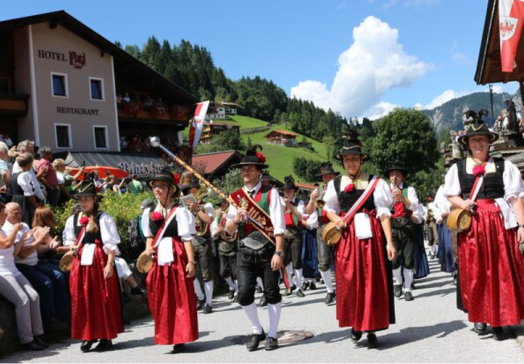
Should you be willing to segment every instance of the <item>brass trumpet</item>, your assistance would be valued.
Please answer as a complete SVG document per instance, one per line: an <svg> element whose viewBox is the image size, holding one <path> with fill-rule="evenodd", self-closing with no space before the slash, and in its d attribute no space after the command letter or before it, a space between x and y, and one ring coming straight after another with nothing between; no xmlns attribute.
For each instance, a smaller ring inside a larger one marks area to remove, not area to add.
<svg viewBox="0 0 524 364"><path fill-rule="evenodd" d="M323 198L326 192L326 191L325 187L320 195L316 198L315 203L315 207L320 209L324 209L323 208L325 204L325 200L324 202ZM318 188L313 192L318 192L319 188Z"/></svg>

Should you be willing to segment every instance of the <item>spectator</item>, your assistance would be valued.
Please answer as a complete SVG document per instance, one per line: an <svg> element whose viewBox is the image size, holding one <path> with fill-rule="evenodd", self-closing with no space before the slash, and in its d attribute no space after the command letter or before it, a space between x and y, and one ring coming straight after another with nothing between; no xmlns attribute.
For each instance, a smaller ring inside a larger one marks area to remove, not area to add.
<svg viewBox="0 0 524 364"><path fill-rule="evenodd" d="M8 147L9 148L13 147L14 144L9 136L9 134L5 134L4 137L4 141Z"/></svg>
<svg viewBox="0 0 524 364"><path fill-rule="evenodd" d="M143 190L142 182L138 181L136 173L132 175L132 180L128 183L127 188L128 192L130 192L134 194L138 194L142 192Z"/></svg>
<svg viewBox="0 0 524 364"><path fill-rule="evenodd" d="M49 203L52 207L56 207L58 204L60 189L56 171L51 162L53 155L52 149L44 145L40 150L40 154L41 158L38 164L38 171L39 181L45 186L47 193L47 199Z"/></svg>
<svg viewBox="0 0 524 364"><path fill-rule="evenodd" d="M13 195L12 201L17 203L22 207L23 215L23 220L27 225L32 224L33 217L35 209L45 201L45 193L32 169L33 157L29 152L26 152L17 157L16 162L21 170L21 172L13 173L11 180L11 188Z"/></svg>
<svg viewBox="0 0 524 364"><path fill-rule="evenodd" d="M24 153L30 153L33 157L33 159L35 155L34 150L34 142L29 140L25 140L21 142L20 142L17 147L16 149L18 153L15 157L15 158ZM13 174L21 172L21 169L16 161L15 162L13 166L12 173Z"/></svg>
<svg viewBox="0 0 524 364"><path fill-rule="evenodd" d="M10 234L6 234L3 230L0 230L0 294L2 295L15 306L15 310L18 336L23 349L35 351L44 349L48 346L42 341L43 329L40 311L40 298L27 279L17 269L14 262L14 256L17 255L22 247L22 244L15 244L15 239L21 228L21 224L17 223L13 227ZM5 205L0 202L0 225L3 226L6 219ZM24 234L21 240L25 240L29 234ZM42 233L38 233L36 237L39 238Z"/></svg>
<svg viewBox="0 0 524 364"><path fill-rule="evenodd" d="M8 186L10 186L10 175L8 163L7 164L8 158L8 153L9 149L5 142L0 142L0 193L1 197L4 201L6 200L7 190Z"/></svg>
<svg viewBox="0 0 524 364"><path fill-rule="evenodd" d="M131 102L130 97L128 93L125 93L124 97L123 99L124 103L129 103Z"/></svg>

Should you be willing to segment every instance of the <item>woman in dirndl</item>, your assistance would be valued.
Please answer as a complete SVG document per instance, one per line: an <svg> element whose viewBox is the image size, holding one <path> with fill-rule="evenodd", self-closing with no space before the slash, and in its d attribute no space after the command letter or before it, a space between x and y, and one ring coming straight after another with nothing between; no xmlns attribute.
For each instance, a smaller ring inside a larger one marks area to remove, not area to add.
<svg viewBox="0 0 524 364"><path fill-rule="evenodd" d="M119 253L117 245L121 242L114 219L104 212L99 211L99 202L103 196L97 195L94 181L88 179L83 181L77 189L74 198L78 200L81 210L67 219L64 234L64 244L70 247L76 257L73 261L70 276L71 308L72 320L72 339L79 339L83 340L81 347L82 352L88 352L94 343L99 341L95 351L106 351L112 349L112 339L116 338L118 334L124 332L123 327L118 279L114 270L114 256Z"/></svg>
<svg viewBox="0 0 524 364"><path fill-rule="evenodd" d="M361 167L367 157L361 150L361 142L355 139L350 140L346 139L343 147L336 158L342 161L347 174L339 176L329 182L324 198L325 204L324 208L328 217L343 232L340 241L335 247L335 269L337 288L336 314L340 327L352 327L351 338L354 342L359 341L363 333L367 331L367 345L373 348L379 345L375 332L387 329L395 320L392 279L391 261L397 253L392 241L389 207L393 202L388 184L378 177L362 172ZM354 205L359 206L354 216L347 222L342 219ZM356 205L358 201L364 204Z"/></svg>
<svg viewBox="0 0 524 364"><path fill-rule="evenodd" d="M458 138L469 150L469 157L458 162L449 169L445 179L444 193L452 204L466 210L473 210L470 229L458 233L458 252L459 286L457 291L460 296L463 309L468 313L468 320L474 323L474 330L479 334L486 333L488 323L492 327L493 339L498 340L505 340L507 335L502 327L512 325L519 325L524 317L524 261L519 251L524 251L524 205L522 201L523 186L519 171L515 165L500 158L490 158L489 153L490 144L498 139L498 134L489 130L487 126L476 113L468 112L475 117L464 135ZM476 194L472 192L477 181ZM511 209L515 212L517 221L515 221Z"/></svg>
<svg viewBox="0 0 524 364"><path fill-rule="evenodd" d="M158 204L154 207L144 210L142 217L142 227L146 241L146 254L150 256L154 255L153 264L147 278L147 286L149 307L155 322L155 344L162 345L174 345L171 353L178 353L186 349L186 343L195 341L199 338L196 302L193 281L195 273L195 265L194 254L191 242L192 235L196 233L193 217L189 211L178 204L178 198L180 191L173 173L165 169L149 179L148 184L152 189Z"/></svg>

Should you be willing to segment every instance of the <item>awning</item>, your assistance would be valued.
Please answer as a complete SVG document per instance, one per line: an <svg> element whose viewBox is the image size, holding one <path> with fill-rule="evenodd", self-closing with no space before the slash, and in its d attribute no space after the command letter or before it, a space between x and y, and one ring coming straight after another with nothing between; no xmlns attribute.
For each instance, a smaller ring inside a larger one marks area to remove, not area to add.
<svg viewBox="0 0 524 364"><path fill-rule="evenodd" d="M172 167L174 163L167 163L163 159L152 153L111 152L68 152L65 161L66 166L74 168L78 168L85 162L85 166L109 166L119 168L131 174L135 174L139 177L150 177L164 168Z"/></svg>

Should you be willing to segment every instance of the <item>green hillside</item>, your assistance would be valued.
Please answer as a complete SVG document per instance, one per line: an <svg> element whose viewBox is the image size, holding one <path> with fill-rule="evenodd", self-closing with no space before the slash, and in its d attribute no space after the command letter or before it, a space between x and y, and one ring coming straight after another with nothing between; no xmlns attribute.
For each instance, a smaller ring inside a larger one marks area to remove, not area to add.
<svg viewBox="0 0 524 364"><path fill-rule="evenodd" d="M242 128L253 128L262 127L268 125L268 123L264 121L257 119L245 116L235 115L228 115L228 117L231 121L235 122L230 124L236 124L240 126ZM224 122L230 123L229 119L228 121Z"/></svg>

